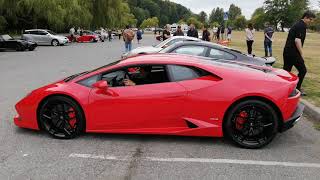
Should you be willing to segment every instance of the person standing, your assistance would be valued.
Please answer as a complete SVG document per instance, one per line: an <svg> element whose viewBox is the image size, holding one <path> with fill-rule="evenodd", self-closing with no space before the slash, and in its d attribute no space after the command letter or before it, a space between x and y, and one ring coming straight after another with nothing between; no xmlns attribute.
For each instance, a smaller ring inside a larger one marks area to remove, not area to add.
<svg viewBox="0 0 320 180"><path fill-rule="evenodd" d="M306 11L303 15L301 20L294 24L290 30L287 39L284 49L283 55L284 63L283 69L289 72L291 72L293 65L298 71L298 73L299 81L296 88L301 91L301 96L306 96L306 94L301 88L304 78L307 72L307 69L304 62L303 55L303 51L302 49L305 41L306 35L306 30L308 25L310 25L316 17L315 14L310 11Z"/></svg>
<svg viewBox="0 0 320 180"><path fill-rule="evenodd" d="M184 34L180 25L179 25L176 32L172 35L174 36L184 36Z"/></svg>
<svg viewBox="0 0 320 180"><path fill-rule="evenodd" d="M203 42L204 41L206 41L210 42L210 32L208 31L208 27L206 26L204 26L202 37Z"/></svg>
<svg viewBox="0 0 320 180"><path fill-rule="evenodd" d="M108 31L108 39L110 43L112 39L112 30L110 28Z"/></svg>
<svg viewBox="0 0 320 180"><path fill-rule="evenodd" d="M199 37L198 32L196 29L194 24L190 24L190 28L187 33L187 36L192 37L199 38L198 35Z"/></svg>
<svg viewBox="0 0 320 180"><path fill-rule="evenodd" d="M119 41L121 38L122 33L123 35L123 31L119 29L118 31Z"/></svg>
<svg viewBox="0 0 320 180"><path fill-rule="evenodd" d="M252 23L249 23L248 26L249 27L245 29L246 35L247 48L249 56L250 55L252 55L252 48L254 41L254 37L255 29L253 27Z"/></svg>
<svg viewBox="0 0 320 180"><path fill-rule="evenodd" d="M137 34L137 38L138 44L140 44L140 40L142 40L142 33L141 29L138 29Z"/></svg>
<svg viewBox="0 0 320 180"><path fill-rule="evenodd" d="M274 30L273 29L269 23L266 23L266 27L264 31L264 45L265 53L265 57L268 57L268 55L272 56L272 46Z"/></svg>
<svg viewBox="0 0 320 180"><path fill-rule="evenodd" d="M224 35L225 31L225 27L222 23L220 30L221 34L221 39L224 40L225 39Z"/></svg>
<svg viewBox="0 0 320 180"><path fill-rule="evenodd" d="M170 29L170 25L168 23L165 27L165 30L163 32L163 36L162 34L163 38L162 36L163 40L164 41L169 38L171 37Z"/></svg>
<svg viewBox="0 0 320 180"><path fill-rule="evenodd" d="M127 25L125 30L123 32L123 37L125 44L125 52L128 52L132 50L132 42L134 38L135 34L132 30L131 30L129 25Z"/></svg>
<svg viewBox="0 0 320 180"><path fill-rule="evenodd" d="M220 36L221 30L220 26L218 26L217 30L217 34L216 37L217 35L217 40L220 41Z"/></svg>
<svg viewBox="0 0 320 180"><path fill-rule="evenodd" d="M227 29L227 39L230 43L231 42L232 36L232 28L229 26Z"/></svg>
<svg viewBox="0 0 320 180"><path fill-rule="evenodd" d="M71 39L70 37L72 43L73 41L74 43L75 35L75 29L73 26L69 31L70 35Z"/></svg>

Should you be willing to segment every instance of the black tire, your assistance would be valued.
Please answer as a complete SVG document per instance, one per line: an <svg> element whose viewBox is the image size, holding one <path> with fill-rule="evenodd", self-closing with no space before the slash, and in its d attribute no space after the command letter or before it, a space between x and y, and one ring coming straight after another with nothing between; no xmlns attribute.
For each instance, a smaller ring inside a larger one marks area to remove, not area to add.
<svg viewBox="0 0 320 180"><path fill-rule="evenodd" d="M228 113L224 121L223 127L225 136L231 140L236 144L241 147L252 149L262 148L268 144L273 140L276 135L278 131L278 117L276 112L273 107L266 103L262 101L256 100L246 100L235 105Z"/></svg>
<svg viewBox="0 0 320 180"><path fill-rule="evenodd" d="M27 50L31 51L34 51L35 47L31 47Z"/></svg>
<svg viewBox="0 0 320 180"><path fill-rule="evenodd" d="M55 138L64 139L69 139L74 138L84 132L85 126L85 117L83 112L80 106L73 100L69 98L62 96L55 96L49 98L41 105L38 116L39 121L41 129L45 130L49 134Z"/></svg>
<svg viewBox="0 0 320 180"><path fill-rule="evenodd" d="M51 42L51 45L54 46L59 46L59 41L55 39L54 38Z"/></svg>
<svg viewBox="0 0 320 180"><path fill-rule="evenodd" d="M23 45L19 44L17 44L16 49L16 51L25 51L25 47Z"/></svg>

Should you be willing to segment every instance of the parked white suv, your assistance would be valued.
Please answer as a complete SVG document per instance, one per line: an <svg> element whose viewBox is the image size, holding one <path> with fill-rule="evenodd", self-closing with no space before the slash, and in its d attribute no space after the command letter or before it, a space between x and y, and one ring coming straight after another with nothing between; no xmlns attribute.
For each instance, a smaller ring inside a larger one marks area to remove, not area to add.
<svg viewBox="0 0 320 180"><path fill-rule="evenodd" d="M55 46L67 44L69 41L67 37L59 35L49 30L39 29L33 29L29 30L25 30L25 31L22 36L22 39L33 41L37 43L39 45L50 45Z"/></svg>

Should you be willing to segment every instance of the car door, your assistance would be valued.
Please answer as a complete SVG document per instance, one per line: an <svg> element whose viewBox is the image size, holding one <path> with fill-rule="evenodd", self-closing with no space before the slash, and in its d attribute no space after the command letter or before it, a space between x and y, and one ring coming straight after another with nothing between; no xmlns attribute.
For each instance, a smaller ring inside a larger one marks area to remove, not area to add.
<svg viewBox="0 0 320 180"><path fill-rule="evenodd" d="M224 97L223 92L221 94L222 78L214 75L204 70L197 67L184 66L180 65L169 65L168 69L171 74L172 80L178 83L187 89L187 95L185 102L181 106L183 112L182 119L188 122L190 127L194 127L209 128L208 133L212 135L215 133L221 134L221 128L219 129L220 125L221 126L223 114L221 110L226 100Z"/></svg>
<svg viewBox="0 0 320 180"><path fill-rule="evenodd" d="M181 120L182 109L180 107L183 103L186 96L186 89L176 82L165 81L155 83L132 86L117 86L108 88L109 93L102 93L97 89L92 89L89 100L90 108L90 119L95 122L87 128L97 132L128 132L151 133L160 133L174 131L180 129L186 125ZM101 79L106 79L110 84L114 85L117 80L113 78L123 79L125 74L123 70L119 70L114 72L109 72L104 75L103 74ZM115 82L112 83L108 78ZM135 67L130 69L135 70ZM167 77L167 72L164 73Z"/></svg>
<svg viewBox="0 0 320 180"><path fill-rule="evenodd" d="M49 33L45 31L39 31L39 38L40 38L42 43L47 45L51 45L52 38L51 37Z"/></svg>

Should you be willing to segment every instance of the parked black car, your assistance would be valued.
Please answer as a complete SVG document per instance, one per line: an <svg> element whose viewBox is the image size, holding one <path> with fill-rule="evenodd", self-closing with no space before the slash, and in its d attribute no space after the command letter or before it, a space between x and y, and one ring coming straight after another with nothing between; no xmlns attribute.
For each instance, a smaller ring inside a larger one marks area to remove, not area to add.
<svg viewBox="0 0 320 180"><path fill-rule="evenodd" d="M7 35L0 35L0 49L13 49L17 51L23 51L27 49L30 51L33 51L37 46L37 44L35 42L23 40L22 39L18 39L20 40L12 38L11 36L6 34Z"/></svg>
<svg viewBox="0 0 320 180"><path fill-rule="evenodd" d="M160 51L159 53L172 53L185 54L205 57L206 58L210 60L225 60L229 61L242 63L251 64L262 66L271 66L275 63L276 59L273 57L259 57L255 56L255 57L245 54L237 50L228 47L213 43L201 41L202 42L196 42L193 41L189 42L180 42L173 44L170 46Z"/></svg>

